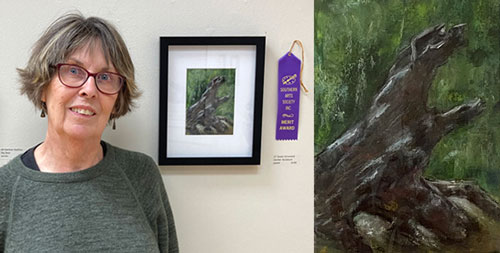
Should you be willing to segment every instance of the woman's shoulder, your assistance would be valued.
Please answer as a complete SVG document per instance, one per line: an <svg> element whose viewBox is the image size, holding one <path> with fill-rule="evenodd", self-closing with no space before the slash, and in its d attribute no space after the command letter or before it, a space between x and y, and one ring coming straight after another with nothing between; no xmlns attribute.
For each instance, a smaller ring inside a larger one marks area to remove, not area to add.
<svg viewBox="0 0 500 253"><path fill-rule="evenodd" d="M119 161L126 163L137 164L144 164L151 163L155 164L154 160L148 155L140 152L129 150L114 146L108 143L105 143L106 146L108 151L112 152L116 160Z"/></svg>
<svg viewBox="0 0 500 253"><path fill-rule="evenodd" d="M1 185L6 182L4 181L6 180L8 181L17 176L17 175L16 171L23 166L22 163L20 155L18 155L18 156L9 161L8 163L2 166L0 166L0 185Z"/></svg>
<svg viewBox="0 0 500 253"><path fill-rule="evenodd" d="M140 152L128 150L114 146L106 142L107 152L111 152L114 158L115 162L131 181L137 181L152 180L150 179L161 177L158 167L155 161L148 155Z"/></svg>
<svg viewBox="0 0 500 253"><path fill-rule="evenodd" d="M21 164L20 157L16 157L6 164L2 166L0 166L0 201L8 195L15 183L19 173L17 173L17 171L19 169L15 169L22 165L19 164Z"/></svg>

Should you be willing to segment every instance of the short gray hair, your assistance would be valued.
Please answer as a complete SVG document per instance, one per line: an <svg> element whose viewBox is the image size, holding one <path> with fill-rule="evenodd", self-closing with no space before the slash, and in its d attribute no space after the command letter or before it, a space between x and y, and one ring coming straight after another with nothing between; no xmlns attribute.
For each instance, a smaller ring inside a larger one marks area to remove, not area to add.
<svg viewBox="0 0 500 253"><path fill-rule="evenodd" d="M140 92L137 87L135 81L135 73L133 64L126 46L122 38L114 26L103 19L95 17L86 18L79 14L72 13L61 17L51 24L35 44L32 50L30 59L24 69L18 68L17 70L20 76L21 88L21 93L26 94L36 107L43 110L43 104L41 100L43 91L47 86L55 74L56 70L54 66L65 61L71 54L89 43L101 42L103 52L107 62L111 62L118 73L125 77L125 82L124 86L120 91L112 113L110 119L117 118L124 115L131 110L134 105L134 100L140 96Z"/></svg>

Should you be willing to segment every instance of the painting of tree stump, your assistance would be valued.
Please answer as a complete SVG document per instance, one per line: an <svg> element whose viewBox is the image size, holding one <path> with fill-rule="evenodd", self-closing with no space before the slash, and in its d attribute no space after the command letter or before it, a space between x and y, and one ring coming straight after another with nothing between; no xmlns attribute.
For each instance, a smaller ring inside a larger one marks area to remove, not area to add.
<svg viewBox="0 0 500 253"><path fill-rule="evenodd" d="M195 86L189 90L192 94L199 90L198 94L188 95L188 107L186 111L186 135L229 135L233 133L233 122L234 86L234 69L211 70L203 69L193 69L188 75L188 82L195 83L195 85L201 81L201 85ZM230 110L225 109L226 113L218 113L221 107L229 103L232 102L229 106L225 106ZM232 89L226 89L221 96L220 88L224 85L228 86L232 85ZM224 75L213 75L222 71L224 73L229 73L229 84L227 84L228 80L228 74ZM210 76L207 84L206 80L206 76ZM190 98L193 102L189 103ZM196 77L190 77L189 74ZM188 89L191 87L188 83Z"/></svg>
<svg viewBox="0 0 500 253"><path fill-rule="evenodd" d="M438 68L446 63L448 58L465 45L465 25L461 24L448 29L442 24L426 29L412 39L410 45L399 53L384 84L376 94L369 109L363 117L346 131L334 142L315 157L315 235L317 239L329 240L339 242L338 247L347 252L389 252L396 249L407 252L434 251L438 252L447 245L462 243L481 229L480 220L475 213L479 212L493 221L500 222L500 209L498 203L479 187L471 182L442 181L428 180L422 176L429 162L433 149L440 140L455 129L476 119L484 111L485 103L479 98L457 106L446 112L427 107L428 93Z"/></svg>

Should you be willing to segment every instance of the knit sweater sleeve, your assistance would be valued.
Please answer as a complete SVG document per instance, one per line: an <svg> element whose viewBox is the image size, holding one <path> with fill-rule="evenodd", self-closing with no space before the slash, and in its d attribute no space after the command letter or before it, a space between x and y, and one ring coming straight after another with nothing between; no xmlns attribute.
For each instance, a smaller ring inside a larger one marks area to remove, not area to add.
<svg viewBox="0 0 500 253"><path fill-rule="evenodd" d="M160 173L158 167L152 158L144 154L127 151L125 152L131 152L125 156L117 155L117 163L123 164L124 171L128 178L147 217L150 225L157 238L160 252L171 253L179 253L178 244L174 220L172 211L165 187ZM117 154L121 152L118 150Z"/></svg>
<svg viewBox="0 0 500 253"><path fill-rule="evenodd" d="M179 252L178 248L178 244L175 225L171 208L169 202L167 194L162 182L160 184L164 187L160 187L161 203L162 204L161 213L160 211L157 218L158 230L158 238L160 250L162 252L176 253Z"/></svg>
<svg viewBox="0 0 500 253"><path fill-rule="evenodd" d="M7 225L8 213L9 203L10 201L8 195L9 195L6 190L5 183L2 177L2 172L0 171L0 252L4 252L5 245L5 241ZM7 168L1 166L0 170L7 170L5 169Z"/></svg>
<svg viewBox="0 0 500 253"><path fill-rule="evenodd" d="M15 182L15 176L10 172L9 168L9 164L6 165L0 168L0 252L5 252L5 239L6 241L8 223L10 206L10 202L12 191L13 186Z"/></svg>

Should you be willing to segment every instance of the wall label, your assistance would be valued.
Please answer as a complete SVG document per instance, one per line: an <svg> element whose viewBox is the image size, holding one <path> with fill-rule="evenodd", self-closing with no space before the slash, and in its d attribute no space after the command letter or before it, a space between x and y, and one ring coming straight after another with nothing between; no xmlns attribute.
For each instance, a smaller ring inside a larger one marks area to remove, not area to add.
<svg viewBox="0 0 500 253"><path fill-rule="evenodd" d="M298 159L296 155L274 155L273 158L273 165L297 165L298 163Z"/></svg>
<svg viewBox="0 0 500 253"><path fill-rule="evenodd" d="M7 148L0 148L0 166L4 165L5 164L9 161L16 157L17 155L21 154L24 150L25 149L17 148L11 148L5 147Z"/></svg>

